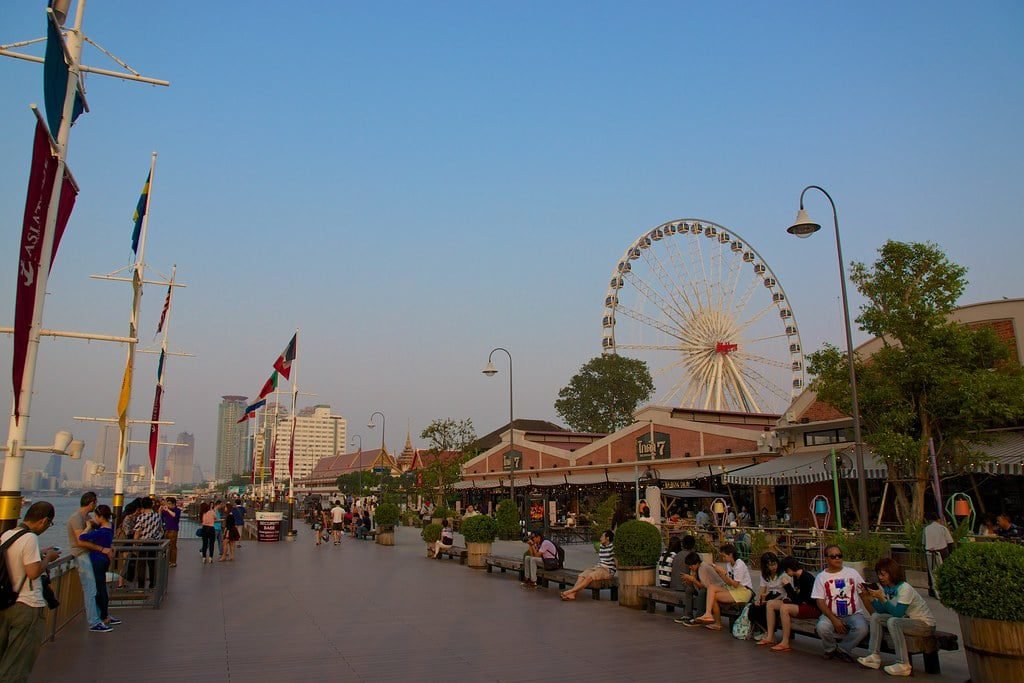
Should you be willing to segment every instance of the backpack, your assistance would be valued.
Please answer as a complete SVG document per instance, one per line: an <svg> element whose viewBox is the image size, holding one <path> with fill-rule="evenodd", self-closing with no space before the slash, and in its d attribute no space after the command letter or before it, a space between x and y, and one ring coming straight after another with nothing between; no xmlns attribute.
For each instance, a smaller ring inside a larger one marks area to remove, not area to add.
<svg viewBox="0 0 1024 683"><path fill-rule="evenodd" d="M564 548L560 545L551 541L555 545L557 556L557 560L558 564L557 569L561 569L564 568L565 553Z"/></svg>
<svg viewBox="0 0 1024 683"><path fill-rule="evenodd" d="M16 603L20 592L21 586L16 588L12 585L10 574L7 567L7 562L6 553L9 547L18 539L25 534L29 533L29 529L23 527L0 546L0 610L5 610Z"/></svg>
<svg viewBox="0 0 1024 683"><path fill-rule="evenodd" d="M732 634L735 639L745 640L749 639L751 635L752 625L749 617L750 603L748 602L744 607L740 615L734 622L732 628Z"/></svg>

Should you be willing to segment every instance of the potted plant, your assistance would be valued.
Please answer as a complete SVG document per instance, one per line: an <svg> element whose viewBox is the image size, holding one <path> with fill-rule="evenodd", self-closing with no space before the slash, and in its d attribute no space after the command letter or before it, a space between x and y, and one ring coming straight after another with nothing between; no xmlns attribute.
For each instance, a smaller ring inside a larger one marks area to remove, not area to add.
<svg viewBox="0 0 1024 683"><path fill-rule="evenodd" d="M497 507L495 516L498 527L498 535L504 540L520 540L521 529L518 511L514 502L508 499L501 501Z"/></svg>
<svg viewBox="0 0 1024 683"><path fill-rule="evenodd" d="M1005 542L966 543L957 548L938 570L938 589L941 602L958 614L971 679L975 681L1001 681L1024 680L1024 547Z"/></svg>
<svg viewBox="0 0 1024 683"><path fill-rule="evenodd" d="M434 544L440 539L442 528L440 524L435 524L431 523L424 527L421 532L421 538L427 543L427 554L429 557Z"/></svg>
<svg viewBox="0 0 1024 683"><path fill-rule="evenodd" d="M396 504L389 502L384 502L377 507L375 513L375 520L378 532L376 536L376 543L387 546L393 546L395 542L395 537L394 528L398 524L400 517L400 510Z"/></svg>
<svg viewBox="0 0 1024 683"><path fill-rule="evenodd" d="M436 507L432 513L431 523L442 524L445 519L451 520L452 510L443 504Z"/></svg>
<svg viewBox="0 0 1024 683"><path fill-rule="evenodd" d="M466 541L467 553L467 566L474 568L482 568L486 566L484 558L491 553L492 544L497 537L498 529L498 523L494 518L488 515L477 515L463 520L461 528L461 532Z"/></svg>
<svg viewBox="0 0 1024 683"><path fill-rule="evenodd" d="M863 576L866 569L873 569L878 560L890 555L890 543L880 536L873 534L862 536L854 531L849 533L834 534L825 541L831 545L836 545L842 550L845 567L854 569Z"/></svg>
<svg viewBox="0 0 1024 683"><path fill-rule="evenodd" d="M701 557L702 561L713 564L716 551L716 549L706 533L698 532L695 536L695 550Z"/></svg>
<svg viewBox="0 0 1024 683"><path fill-rule="evenodd" d="M661 535L659 529L648 522L636 520L630 520L619 526L615 532L614 547L617 569L619 605L639 609L643 606L637 591L640 587L655 585L655 569L661 550Z"/></svg>

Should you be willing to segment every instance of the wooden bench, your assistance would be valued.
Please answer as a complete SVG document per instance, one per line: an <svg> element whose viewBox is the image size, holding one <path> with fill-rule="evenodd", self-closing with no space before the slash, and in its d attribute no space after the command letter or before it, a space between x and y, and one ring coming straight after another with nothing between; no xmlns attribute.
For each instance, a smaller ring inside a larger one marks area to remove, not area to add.
<svg viewBox="0 0 1024 683"><path fill-rule="evenodd" d="M559 588L567 588L575 584L578 577L581 572L577 570L567 569L549 570L541 568L538 571L538 586L547 587L550 582L559 584ZM585 589L590 591L594 600L600 600L600 590L609 590L611 601L618 601L618 588L616 578L611 579L594 581Z"/></svg>
<svg viewBox="0 0 1024 683"><path fill-rule="evenodd" d="M437 558L439 559L443 556L453 559L458 559L460 565L464 565L466 563L468 555L468 549L454 545L441 549L437 554Z"/></svg>
<svg viewBox="0 0 1024 683"><path fill-rule="evenodd" d="M351 537L356 540L375 540L376 536L378 532L375 528L371 530L367 531L361 535L357 534L352 534Z"/></svg>
<svg viewBox="0 0 1024 683"><path fill-rule="evenodd" d="M656 586L646 586L638 588L638 594L645 609L650 613L655 613L657 604L664 604L668 613L674 612L676 607L684 607L687 594L682 591ZM699 608L704 609L702 604Z"/></svg>
<svg viewBox="0 0 1024 683"><path fill-rule="evenodd" d="M521 581L523 577L523 560L520 558L515 558L492 555L487 555L484 559L487 572L492 573L493 569L498 568L503 575L507 571L516 571Z"/></svg>

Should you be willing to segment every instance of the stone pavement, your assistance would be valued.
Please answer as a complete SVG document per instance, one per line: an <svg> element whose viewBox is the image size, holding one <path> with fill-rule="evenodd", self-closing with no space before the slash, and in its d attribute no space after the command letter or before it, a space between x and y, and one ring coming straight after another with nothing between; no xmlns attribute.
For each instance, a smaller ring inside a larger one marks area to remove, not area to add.
<svg viewBox="0 0 1024 683"><path fill-rule="evenodd" d="M148 683L224 681L251 683L317 680L344 681L550 681L574 679L593 681L704 679L741 681L802 679L868 681L888 679L883 673L818 659L819 643L798 637L795 652L777 655L719 633L676 626L662 610L653 615L582 595L575 603L561 603L554 588L526 591L510 575L490 574L447 560L428 560L416 529L399 528L397 545L391 548L346 538L341 546L314 547L304 526L296 543L260 544L247 540L234 563L200 564L197 543L183 541L178 567L172 570L169 592L161 610L122 609L116 613L126 622L108 634L86 633L81 618L59 633L55 642L44 646L31 681L35 683L142 680ZM963 681L968 677L962 652L942 654L943 675L925 677L918 658L916 676L929 682ZM567 546L567 566L585 567L593 553L585 546ZM522 544L498 543L497 553L521 554Z"/></svg>

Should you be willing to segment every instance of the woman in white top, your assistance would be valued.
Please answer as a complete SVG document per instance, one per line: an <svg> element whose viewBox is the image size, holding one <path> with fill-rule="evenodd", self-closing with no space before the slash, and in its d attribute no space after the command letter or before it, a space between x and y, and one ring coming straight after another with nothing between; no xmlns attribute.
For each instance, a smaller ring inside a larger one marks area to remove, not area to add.
<svg viewBox="0 0 1024 683"><path fill-rule="evenodd" d="M720 554L727 564L724 569L718 565L714 565L714 569L722 577L723 585L707 585L707 593L706 610L703 615L693 620L694 624L705 624L707 629L716 630L721 630L720 611L720 604L743 604L749 601L753 595L752 586L752 579L747 565L737 557L735 545L725 544L720 549Z"/></svg>
<svg viewBox="0 0 1024 683"><path fill-rule="evenodd" d="M881 643L883 625L889 631L897 658L896 663L884 667L886 673L896 676L911 676L912 667L904 635L926 636L934 633L935 619L922 596L905 580L904 570L895 560L885 558L876 562L875 569L881 587L874 589L862 584L862 603L871 615L870 626L869 655L857 659L862 666L876 669L881 666L881 659L878 653Z"/></svg>
<svg viewBox="0 0 1024 683"><path fill-rule="evenodd" d="M431 557L436 558L440 558L440 552L451 548L454 542L454 531L448 519L444 519L442 523L442 530L439 540L434 543Z"/></svg>

